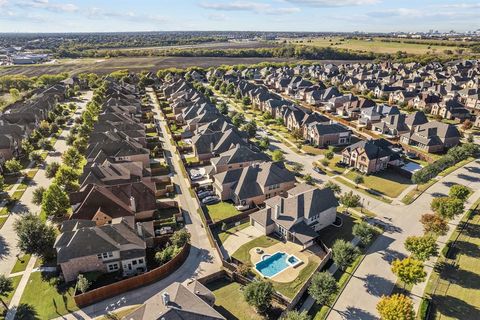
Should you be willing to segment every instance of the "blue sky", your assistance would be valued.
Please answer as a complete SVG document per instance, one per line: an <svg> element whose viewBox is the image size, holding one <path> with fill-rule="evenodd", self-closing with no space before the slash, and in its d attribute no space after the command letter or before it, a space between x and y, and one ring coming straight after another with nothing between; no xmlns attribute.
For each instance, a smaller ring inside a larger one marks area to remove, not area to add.
<svg viewBox="0 0 480 320"><path fill-rule="evenodd" d="M412 31L427 31L431 29L443 31L453 30L462 31L480 29L480 1L444 0L306 0L256 0L246 1L228 0L89 0L0 0L0 32L70 32L119 31L163 31L186 30L251 30L274 31L365 31L369 32Z"/></svg>

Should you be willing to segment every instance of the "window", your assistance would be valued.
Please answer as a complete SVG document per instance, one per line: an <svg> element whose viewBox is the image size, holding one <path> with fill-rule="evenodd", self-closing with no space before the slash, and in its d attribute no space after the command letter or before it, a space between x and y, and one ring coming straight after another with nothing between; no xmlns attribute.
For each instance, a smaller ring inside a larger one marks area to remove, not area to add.
<svg viewBox="0 0 480 320"><path fill-rule="evenodd" d="M134 259L132 262L132 265L136 265L137 263L136 259L135 261Z"/></svg>
<svg viewBox="0 0 480 320"><path fill-rule="evenodd" d="M100 260L102 258L102 254L97 254L97 256Z"/></svg>
<svg viewBox="0 0 480 320"><path fill-rule="evenodd" d="M119 269L119 268L118 264L114 263L116 264L112 264L108 265L108 270L110 271L114 271Z"/></svg>
<svg viewBox="0 0 480 320"><path fill-rule="evenodd" d="M138 263L140 264L143 264L143 259L138 259Z"/></svg>

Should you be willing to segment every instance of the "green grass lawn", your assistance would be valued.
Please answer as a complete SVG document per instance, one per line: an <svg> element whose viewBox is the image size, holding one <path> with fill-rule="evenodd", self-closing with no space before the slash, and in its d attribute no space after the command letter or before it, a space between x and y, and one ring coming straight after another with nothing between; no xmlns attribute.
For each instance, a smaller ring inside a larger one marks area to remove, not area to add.
<svg viewBox="0 0 480 320"><path fill-rule="evenodd" d="M13 297L14 294L17 288L22 277L20 274L19 276L11 277L13 289L8 295L4 296L0 296L3 301L8 307L8 305ZM0 303L0 319L3 319L3 315L5 311L4 307L2 303Z"/></svg>
<svg viewBox="0 0 480 320"><path fill-rule="evenodd" d="M279 242L279 240L266 236L262 236L260 237L255 239L245 244L238 249L232 256L233 257L238 260L244 263L251 263L251 259L249 251L253 248L256 247L260 247L264 248L269 247Z"/></svg>
<svg viewBox="0 0 480 320"><path fill-rule="evenodd" d="M231 234L246 228L249 226L250 226L250 221L246 221L237 226L231 226L231 227L224 231L220 231L217 235L219 240L222 245Z"/></svg>
<svg viewBox="0 0 480 320"><path fill-rule="evenodd" d="M314 147L310 145L306 144L302 145L302 150L310 154L317 155L322 155L329 150L325 148L322 148L324 149Z"/></svg>
<svg viewBox="0 0 480 320"><path fill-rule="evenodd" d="M1 229L7 220L8 218L8 216L4 216L6 217L0 217L0 229Z"/></svg>
<svg viewBox="0 0 480 320"><path fill-rule="evenodd" d="M340 227L336 227L331 225L323 229L319 232L320 238L325 245L330 248L332 247L335 240L339 239L343 239L346 241L351 241L354 237L352 233L353 226L361 222L360 218L354 215L346 215L338 212L337 216L343 219L343 225Z"/></svg>
<svg viewBox="0 0 480 320"><path fill-rule="evenodd" d="M369 191L362 188L357 188L355 184L348 179L341 177L334 177L333 179L336 181L341 183L353 189L368 196L384 202L390 204L393 202L391 199L386 198L382 196Z"/></svg>
<svg viewBox="0 0 480 320"><path fill-rule="evenodd" d="M58 278L42 279L42 274L39 272L34 272L31 275L20 301L21 304L27 304L31 305L37 314L38 318L43 319L49 319L58 317L65 314L70 313L78 309L73 298L74 292L74 288L70 286L61 291L58 290L56 284L58 282Z"/></svg>
<svg viewBox="0 0 480 320"><path fill-rule="evenodd" d="M258 315L252 307L248 305L243 296L243 292L241 290L241 285L235 282L231 282L225 278L207 284L207 286L214 294L216 298L214 308L227 319L250 320L260 320L264 319L262 316Z"/></svg>
<svg viewBox="0 0 480 320"><path fill-rule="evenodd" d="M219 203L211 205L206 205L206 210L208 214L213 221L219 221L236 215L240 213L239 212L232 203L226 202L219 202Z"/></svg>
<svg viewBox="0 0 480 320"><path fill-rule="evenodd" d="M384 170L384 171L369 175L363 175L364 181L361 185L365 187L392 198L398 197L408 186L412 184L409 179L397 173L392 170ZM343 176L349 179L353 182L355 177L360 173L351 171Z"/></svg>
<svg viewBox="0 0 480 320"><path fill-rule="evenodd" d="M17 259L17 260L11 272L11 273L15 273L23 271L25 271L26 268L30 260L31 256L29 255L24 255Z"/></svg>
<svg viewBox="0 0 480 320"><path fill-rule="evenodd" d="M428 182L427 183L422 185L418 185L418 187L409 191L404 197L401 201L405 204L407 205L412 203L424 192L430 187L438 181L439 180L433 179Z"/></svg>
<svg viewBox="0 0 480 320"><path fill-rule="evenodd" d="M339 175L343 174L346 170L348 168L344 167L341 167L336 165L337 163L338 162L342 160L341 156L333 156L335 157L331 160L329 160L329 163L326 170L327 173L331 173ZM322 165L320 161L318 163L320 167L325 169L325 166Z"/></svg>
<svg viewBox="0 0 480 320"><path fill-rule="evenodd" d="M297 293L302 287L306 281L310 278L317 268L320 263L315 261L310 260L305 268L300 271L298 277L294 281L287 283L283 283L271 281L276 291L291 299L293 299Z"/></svg>
<svg viewBox="0 0 480 320"><path fill-rule="evenodd" d="M478 263L480 255L480 215L477 209L470 214L471 218L465 228L460 234L456 230L452 235L451 240L457 239L455 247L450 249L451 253L448 259L442 256L439 257L435 270L431 275L425 291L431 299L433 303L433 317L430 319L477 319L480 312L480 270L480 264ZM468 213L462 221L467 221Z"/></svg>

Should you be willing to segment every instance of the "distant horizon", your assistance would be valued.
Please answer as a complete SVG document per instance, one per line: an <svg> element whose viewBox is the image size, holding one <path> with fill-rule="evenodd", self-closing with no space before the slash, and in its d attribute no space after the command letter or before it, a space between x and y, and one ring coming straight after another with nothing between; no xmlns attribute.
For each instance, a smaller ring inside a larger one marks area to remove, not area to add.
<svg viewBox="0 0 480 320"><path fill-rule="evenodd" d="M423 33L432 30L447 32L452 29L459 32L479 30L480 2L469 0L456 1L452 0L425 0L421 1L407 0L258 0L245 1L233 0L185 0L173 2L166 0L140 0L135 2L127 0L105 0L100 2L92 0L0 0L0 30L5 33L95 33L132 32L226 31L233 32L249 31L258 32L330 32L352 33L356 31L364 33L419 32Z"/></svg>

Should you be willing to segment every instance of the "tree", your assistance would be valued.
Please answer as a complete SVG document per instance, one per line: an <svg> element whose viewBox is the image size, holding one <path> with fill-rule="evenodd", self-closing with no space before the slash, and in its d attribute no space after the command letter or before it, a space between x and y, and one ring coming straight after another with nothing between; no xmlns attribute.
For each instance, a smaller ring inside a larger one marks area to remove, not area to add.
<svg viewBox="0 0 480 320"><path fill-rule="evenodd" d="M331 181L329 181L325 183L324 188L328 188L332 190L333 191L335 195L339 195L341 192L341 187L337 184Z"/></svg>
<svg viewBox="0 0 480 320"><path fill-rule="evenodd" d="M57 183L54 183L49 186L49 188L44 192L42 202L42 207L41 205L42 210L47 216L52 215L56 217L61 217L65 215L68 210L70 206L70 202L69 198L67 194Z"/></svg>
<svg viewBox="0 0 480 320"><path fill-rule="evenodd" d="M162 265L166 263L176 256L180 250L180 248L174 245L167 245L163 250L156 252L155 257L155 259L159 265Z"/></svg>
<svg viewBox="0 0 480 320"><path fill-rule="evenodd" d="M359 238L361 243L365 246L369 244L372 240L376 233L376 232L375 228L366 222L362 221L363 222L354 225L352 231L353 235Z"/></svg>
<svg viewBox="0 0 480 320"><path fill-rule="evenodd" d="M406 250L410 252L414 258L423 261L427 260L432 256L438 255L438 246L435 239L430 234L425 236L411 236L406 238L404 245Z"/></svg>
<svg viewBox="0 0 480 320"><path fill-rule="evenodd" d="M0 191L3 191L5 187L5 180L3 175L0 175Z"/></svg>
<svg viewBox="0 0 480 320"><path fill-rule="evenodd" d="M10 159L5 162L5 169L10 173L15 174L19 173L22 168L22 166L20 162L18 160L14 159Z"/></svg>
<svg viewBox="0 0 480 320"><path fill-rule="evenodd" d="M84 293L87 291L91 284L89 281L84 275L80 274L79 274L77 278L77 281L76 286L79 291L83 293Z"/></svg>
<svg viewBox="0 0 480 320"><path fill-rule="evenodd" d="M265 136L261 138L258 143L259 148L263 150L267 150L270 144L269 138Z"/></svg>
<svg viewBox="0 0 480 320"><path fill-rule="evenodd" d="M407 257L402 260L396 259L392 264L392 271L403 283L408 285L415 284L425 281L426 273L424 270L424 266L422 262L418 260L411 257Z"/></svg>
<svg viewBox="0 0 480 320"><path fill-rule="evenodd" d="M447 221L438 215L429 213L422 215L420 222L422 223L423 227L425 233L432 233L438 235L446 235L449 229L449 227Z"/></svg>
<svg viewBox="0 0 480 320"><path fill-rule="evenodd" d="M349 191L351 192L345 193L341 196L340 195L339 201L346 209L347 212L349 210L347 209L354 207L358 207L360 204L360 196L353 193L353 191Z"/></svg>
<svg viewBox="0 0 480 320"><path fill-rule="evenodd" d="M41 220L39 216L29 213L14 222L14 229L17 235L18 241L17 245L22 252L26 254L32 254L44 258L50 258L53 254L53 247L56 236L55 227L46 224Z"/></svg>
<svg viewBox="0 0 480 320"><path fill-rule="evenodd" d="M359 256L360 252L358 248L353 245L353 244L342 239L337 239L334 243L332 247L333 256L333 260L340 269L344 270L355 261L355 259Z"/></svg>
<svg viewBox="0 0 480 320"><path fill-rule="evenodd" d="M19 90L15 88L11 88L9 91L10 97L11 95L12 100L17 101L19 100L20 96L20 92Z"/></svg>
<svg viewBox="0 0 480 320"><path fill-rule="evenodd" d="M461 214L464 210L464 203L461 199L446 197L441 197L437 198L434 198L431 204L431 209L445 219L452 219L456 215Z"/></svg>
<svg viewBox="0 0 480 320"><path fill-rule="evenodd" d="M362 175L357 174L354 178L354 182L356 185L357 188L359 186L357 185L364 183L364 179Z"/></svg>
<svg viewBox="0 0 480 320"><path fill-rule="evenodd" d="M7 296L14 290L13 285L12 279L2 274L1 276L0 274L0 300L4 306L5 310L8 310L8 306L3 300L1 297L3 296Z"/></svg>
<svg viewBox="0 0 480 320"><path fill-rule="evenodd" d="M247 96L245 96L244 98L243 96L242 103L244 106L247 106L251 104L251 99Z"/></svg>
<svg viewBox="0 0 480 320"><path fill-rule="evenodd" d="M312 178L311 174L305 174L303 177L303 178L307 184L312 185L313 185L313 176Z"/></svg>
<svg viewBox="0 0 480 320"><path fill-rule="evenodd" d="M470 194L470 189L467 187L462 185L456 184L451 187L449 192L449 196L452 198L461 199L459 200L465 201L468 197Z"/></svg>
<svg viewBox="0 0 480 320"><path fill-rule="evenodd" d="M53 162L48 164L47 165L45 170L45 174L47 178L53 178L56 174L59 168L60 168L60 164L57 162Z"/></svg>
<svg viewBox="0 0 480 320"><path fill-rule="evenodd" d="M29 154L29 160L37 164L41 163L43 160L42 156L39 151L34 151Z"/></svg>
<svg viewBox="0 0 480 320"><path fill-rule="evenodd" d="M81 164L84 160L85 158L81 155L77 149L73 148L69 148L63 153L62 158L64 164L75 169L76 169L80 168Z"/></svg>
<svg viewBox="0 0 480 320"><path fill-rule="evenodd" d="M292 167L292 171L296 174L298 175L299 174L303 171L304 167L304 165L300 163L296 162L294 163L293 163Z"/></svg>
<svg viewBox="0 0 480 320"><path fill-rule="evenodd" d="M46 190L46 188L42 186L41 186L37 188L33 191L33 196L32 203L36 205L41 205L43 197L43 195Z"/></svg>
<svg viewBox="0 0 480 320"><path fill-rule="evenodd" d="M226 115L228 114L228 105L224 102L223 102L218 106L218 110L219 110L221 114Z"/></svg>
<svg viewBox="0 0 480 320"><path fill-rule="evenodd" d="M272 284L270 282L258 281L253 281L246 285L244 289L244 297L247 303L255 308L259 313L263 313L267 311L271 304L272 297L274 292Z"/></svg>
<svg viewBox="0 0 480 320"><path fill-rule="evenodd" d="M55 176L55 182L60 186L67 192L73 192L78 190L79 186L78 182L79 176L79 172L70 166L62 165L58 170Z"/></svg>
<svg viewBox="0 0 480 320"><path fill-rule="evenodd" d="M310 285L308 289L309 294L313 297L318 304L323 305L328 305L332 303L333 297L339 290L338 284L333 276L329 272L326 271L322 272L316 272L313 276Z"/></svg>
<svg viewBox="0 0 480 320"><path fill-rule="evenodd" d="M252 122L248 122L243 125L242 128L243 131L247 132L249 138L254 138L256 134L257 129L257 125L255 121L250 121Z"/></svg>
<svg viewBox="0 0 480 320"><path fill-rule="evenodd" d="M331 160L334 158L334 155L333 151L329 150L324 154L324 155L326 159Z"/></svg>
<svg viewBox="0 0 480 320"><path fill-rule="evenodd" d="M281 150L277 149L272 152L272 160L275 162L284 161L285 158L283 152Z"/></svg>
<svg viewBox="0 0 480 320"><path fill-rule="evenodd" d="M232 119L232 123L238 128L239 127L245 123L245 118L243 114L242 113L238 113L234 115Z"/></svg>
<svg viewBox="0 0 480 320"><path fill-rule="evenodd" d="M307 311L300 312L296 310L289 310L291 311L287 311L283 317L282 316L281 320L309 320L312 318L308 315Z"/></svg>
<svg viewBox="0 0 480 320"><path fill-rule="evenodd" d="M395 294L391 296L382 296L381 300L378 303L376 308L379 313L382 320L415 320L415 312L413 303L411 299L404 295L400 294Z"/></svg>
<svg viewBox="0 0 480 320"><path fill-rule="evenodd" d="M184 246L186 243L190 241L190 235L186 229L182 229L178 231L175 231L170 240L173 245L180 248Z"/></svg>

